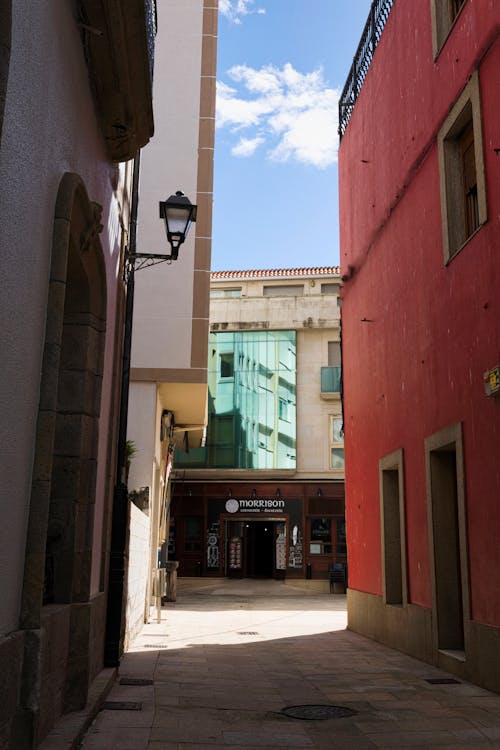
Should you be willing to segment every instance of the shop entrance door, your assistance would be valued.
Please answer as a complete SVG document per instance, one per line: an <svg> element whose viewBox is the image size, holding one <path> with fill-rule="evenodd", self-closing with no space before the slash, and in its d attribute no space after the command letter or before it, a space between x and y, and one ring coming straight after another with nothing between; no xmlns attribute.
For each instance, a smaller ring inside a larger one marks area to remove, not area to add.
<svg viewBox="0 0 500 750"><path fill-rule="evenodd" d="M274 577L275 569L275 523L267 521L250 521L245 524L245 553L246 577L270 578Z"/></svg>

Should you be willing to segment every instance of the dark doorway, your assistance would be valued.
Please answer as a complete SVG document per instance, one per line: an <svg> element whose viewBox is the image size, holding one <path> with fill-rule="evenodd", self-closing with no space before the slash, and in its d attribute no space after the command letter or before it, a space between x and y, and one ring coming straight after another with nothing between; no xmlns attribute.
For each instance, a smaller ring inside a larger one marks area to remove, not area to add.
<svg viewBox="0 0 500 750"><path fill-rule="evenodd" d="M272 578L274 575L274 561L275 523L267 521L251 521L245 523L246 575L251 577Z"/></svg>

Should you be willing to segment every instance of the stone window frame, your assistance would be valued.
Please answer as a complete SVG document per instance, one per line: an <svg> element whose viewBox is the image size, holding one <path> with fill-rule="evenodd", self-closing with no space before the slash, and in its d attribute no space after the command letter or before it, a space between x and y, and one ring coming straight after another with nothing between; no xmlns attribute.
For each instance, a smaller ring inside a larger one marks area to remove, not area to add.
<svg viewBox="0 0 500 750"><path fill-rule="evenodd" d="M380 526L381 531L382 575L383 601L386 606L405 607L408 603L407 550L404 477L404 457L402 448L391 453L379 459ZM397 482L397 502L396 515L394 512L394 478ZM393 477L394 472L398 477ZM396 544L399 538L399 546Z"/></svg>
<svg viewBox="0 0 500 750"><path fill-rule="evenodd" d="M464 0L454 16L452 9L450 0L431 0L432 43L433 47L434 60L436 60L451 33L468 0Z"/></svg>
<svg viewBox="0 0 500 750"><path fill-rule="evenodd" d="M482 126L479 72L475 70L441 126L437 136L440 182L443 252L445 266L463 249L487 221L486 183ZM466 236L463 180L460 153L460 137L468 125L472 125L473 132L476 175L477 180L478 226L470 235Z"/></svg>

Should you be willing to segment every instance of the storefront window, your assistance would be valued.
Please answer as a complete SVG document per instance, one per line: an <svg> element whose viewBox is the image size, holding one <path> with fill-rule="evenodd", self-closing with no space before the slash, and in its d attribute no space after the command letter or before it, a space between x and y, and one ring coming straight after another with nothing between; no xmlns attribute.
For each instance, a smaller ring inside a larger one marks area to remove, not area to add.
<svg viewBox="0 0 500 750"><path fill-rule="evenodd" d="M202 517L186 517L184 520L184 551L200 551L202 548Z"/></svg>
<svg viewBox="0 0 500 750"><path fill-rule="evenodd" d="M310 548L310 554L330 554L332 551L332 524L331 519L323 518L311 518L311 525Z"/></svg>
<svg viewBox="0 0 500 750"><path fill-rule="evenodd" d="M346 554L347 550L346 539L346 535L345 520L339 519L337 522L337 554Z"/></svg>

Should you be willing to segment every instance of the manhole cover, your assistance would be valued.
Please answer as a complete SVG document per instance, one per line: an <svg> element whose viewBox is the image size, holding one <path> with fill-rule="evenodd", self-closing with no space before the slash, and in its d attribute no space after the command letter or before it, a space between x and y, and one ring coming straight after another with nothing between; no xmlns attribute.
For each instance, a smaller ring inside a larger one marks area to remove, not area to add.
<svg viewBox="0 0 500 750"><path fill-rule="evenodd" d="M457 680L453 678L427 678L426 681L430 684L437 684L435 685L444 684L442 685L451 684L462 684Z"/></svg>
<svg viewBox="0 0 500 750"><path fill-rule="evenodd" d="M348 717L355 715L356 711L346 707L330 705L316 704L306 705L292 706L282 709L281 713L288 717L305 720L321 720L334 719Z"/></svg>
<svg viewBox="0 0 500 750"><path fill-rule="evenodd" d="M120 685L137 686L144 686L153 685L153 679L137 678L130 678L124 677L119 680Z"/></svg>
<svg viewBox="0 0 500 750"><path fill-rule="evenodd" d="M118 710L141 711L142 709L142 702L120 701L107 701L102 704L101 710Z"/></svg>

